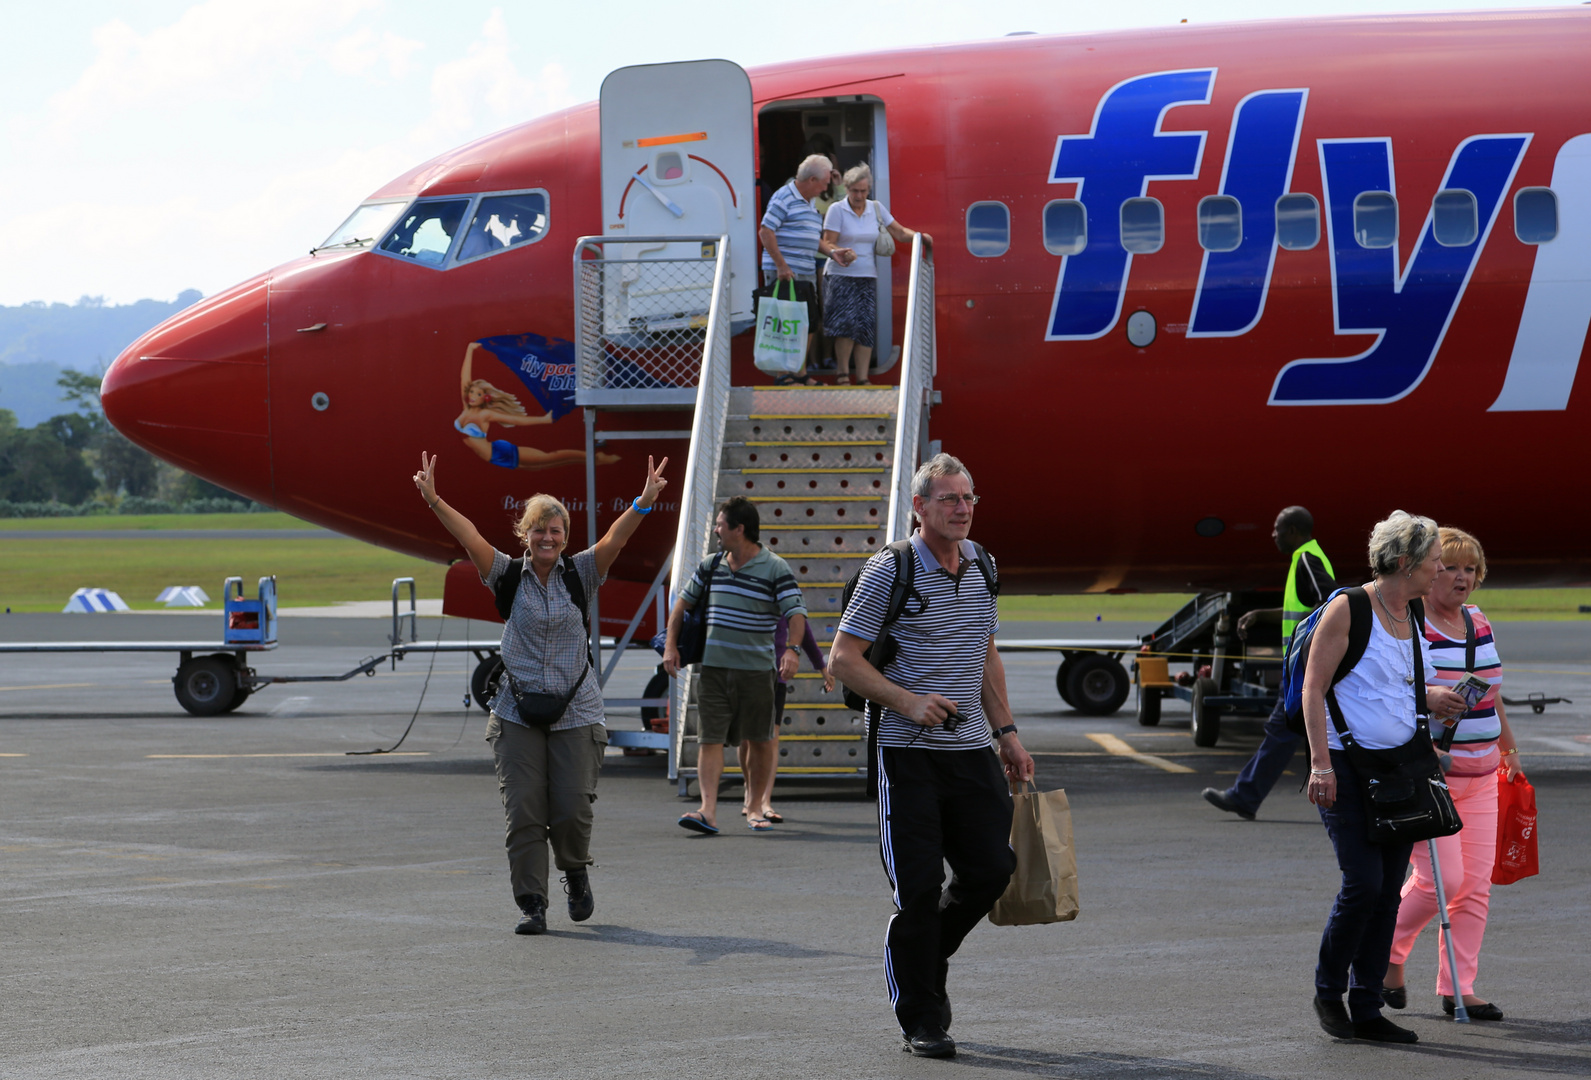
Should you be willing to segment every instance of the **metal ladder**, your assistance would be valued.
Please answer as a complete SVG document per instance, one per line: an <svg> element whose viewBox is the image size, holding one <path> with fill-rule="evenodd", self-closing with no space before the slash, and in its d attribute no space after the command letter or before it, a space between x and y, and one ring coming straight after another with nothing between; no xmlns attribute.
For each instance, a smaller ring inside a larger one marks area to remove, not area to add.
<svg viewBox="0 0 1591 1080"><path fill-rule="evenodd" d="M899 386L806 387L730 387L712 484L692 487L695 494L710 489L712 505L737 494L750 498L760 510L762 544L785 559L801 586L811 631L826 654L840 620L842 586L870 555L910 533L910 477L931 448L925 437L935 359L932 256L919 238L914 242ZM824 695L821 676L804 657L779 721L779 775L864 777L867 769L864 717L846 707L839 691ZM696 685L694 668L676 686L672 745L670 777L677 780L682 797L696 771ZM711 521L712 507L690 507L681 517ZM696 565L677 567L675 590ZM692 465L706 471L693 440Z"/></svg>

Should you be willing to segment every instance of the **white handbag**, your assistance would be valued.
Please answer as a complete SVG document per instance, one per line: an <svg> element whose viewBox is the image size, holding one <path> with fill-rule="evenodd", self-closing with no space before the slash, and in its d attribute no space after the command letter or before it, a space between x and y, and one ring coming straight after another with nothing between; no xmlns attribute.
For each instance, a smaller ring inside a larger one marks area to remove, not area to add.
<svg viewBox="0 0 1591 1080"><path fill-rule="evenodd" d="M874 244L874 253L879 256L888 257L893 256L896 250L895 241L881 220L879 205L875 200L872 204L880 220L879 231Z"/></svg>

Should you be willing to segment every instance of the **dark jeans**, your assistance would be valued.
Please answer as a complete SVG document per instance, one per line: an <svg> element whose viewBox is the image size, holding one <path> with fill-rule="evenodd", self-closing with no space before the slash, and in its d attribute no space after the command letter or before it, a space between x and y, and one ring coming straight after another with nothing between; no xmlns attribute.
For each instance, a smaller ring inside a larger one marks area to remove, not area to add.
<svg viewBox="0 0 1591 1080"><path fill-rule="evenodd" d="M1287 728L1285 720L1285 704L1279 694L1276 706L1264 726L1264 739L1259 748L1245 766L1232 786L1226 793L1230 801L1249 813L1255 813L1291 761L1301 740Z"/></svg>
<svg viewBox="0 0 1591 1080"><path fill-rule="evenodd" d="M1357 777L1345 753L1336 750L1330 751L1337 784L1335 805L1319 812L1334 845L1343 881L1323 931L1315 979L1317 997L1341 1000L1345 990L1351 1019L1360 1021L1378 1017L1383 1003L1381 993L1396 926L1401 892L1413 844L1377 845L1368 841L1366 820Z"/></svg>
<svg viewBox="0 0 1591 1080"><path fill-rule="evenodd" d="M1007 783L994 750L945 750L879 747L879 809L882 859L897 910L888 925L885 955L886 980L897 1020L908 1035L923 1023L938 1024L949 958L1005 891L1016 863L1009 841L1013 809ZM944 865L948 862L953 874L945 888Z"/></svg>

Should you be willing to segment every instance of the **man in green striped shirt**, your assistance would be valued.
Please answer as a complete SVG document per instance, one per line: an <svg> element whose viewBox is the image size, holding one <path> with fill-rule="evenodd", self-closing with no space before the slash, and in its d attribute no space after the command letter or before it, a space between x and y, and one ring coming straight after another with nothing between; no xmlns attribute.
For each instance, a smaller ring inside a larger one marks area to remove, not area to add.
<svg viewBox="0 0 1591 1080"><path fill-rule="evenodd" d="M737 495L720 506L714 527L723 557L703 561L679 595L670 616L663 663L671 678L680 668L678 641L686 609L693 609L707 591L707 635L698 678L698 778L701 795L700 808L679 818L681 827L707 834L717 834L716 804L725 746L746 743L747 805L756 808L768 805L776 766L773 743L775 666L786 681L795 674L807 616L799 586L785 561L759 544L760 520L755 504ZM788 644L782 656L773 657L774 634L781 615L789 620ZM761 815L751 815L746 824L756 832L771 826Z"/></svg>

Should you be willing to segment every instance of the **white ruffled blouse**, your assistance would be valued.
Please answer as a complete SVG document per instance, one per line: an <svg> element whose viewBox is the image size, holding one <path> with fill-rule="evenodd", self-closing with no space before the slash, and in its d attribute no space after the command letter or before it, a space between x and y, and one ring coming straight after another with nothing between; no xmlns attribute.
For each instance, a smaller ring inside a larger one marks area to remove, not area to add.
<svg viewBox="0 0 1591 1080"><path fill-rule="evenodd" d="M1415 687L1407 680L1413 670L1411 641L1394 638L1382 625L1378 618L1373 618L1371 635L1364 657L1334 689L1346 724L1358 745L1368 749L1385 749L1405 744L1413 738L1416 730ZM1418 676L1426 685L1434 680L1437 672L1423 643L1421 650L1422 670ZM1342 746L1334 724L1328 717L1327 730L1329 747L1340 750Z"/></svg>

